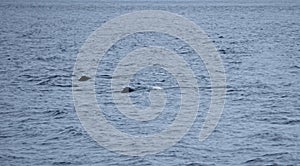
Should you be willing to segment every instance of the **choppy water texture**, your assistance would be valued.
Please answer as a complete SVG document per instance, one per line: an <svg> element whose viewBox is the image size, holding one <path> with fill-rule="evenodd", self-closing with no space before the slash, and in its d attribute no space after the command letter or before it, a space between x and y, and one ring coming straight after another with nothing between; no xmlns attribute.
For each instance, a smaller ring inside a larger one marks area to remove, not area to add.
<svg viewBox="0 0 300 166"><path fill-rule="evenodd" d="M148 1L137 2L133 1L106 2L86 1L18 1L1 1L0 6L0 86L0 126L0 165L271 165L298 165L300 158L300 137L300 91L300 38L299 34L300 22L300 1L223 1L211 2L207 1L197 2L190 1L186 2L174 1L170 2ZM225 67L228 87L225 108L221 119L217 127L210 137L202 143L198 142L199 132L209 106L210 86L208 74L202 61L195 58L194 52L179 40L167 35L152 33L131 35L115 44L109 51L98 69L96 81L97 100L108 120L118 129L131 134L140 135L159 132L172 122L178 110L179 93L177 81L166 71L156 67L143 69L133 77L131 85L139 90L131 93L132 101L140 108L149 106L148 87L159 86L164 87L169 97L166 102L167 110L158 118L148 123L138 123L125 117L117 111L111 99L109 84L113 70L119 60L134 49L150 45L161 45L174 50L188 62L195 73L201 92L199 115L190 131L174 146L160 153L143 157L132 157L120 155L102 148L83 129L76 115L72 95L72 73L77 54L81 46L92 32L110 19L129 12L146 9L164 10L182 15L198 24L210 37L219 51Z"/></svg>

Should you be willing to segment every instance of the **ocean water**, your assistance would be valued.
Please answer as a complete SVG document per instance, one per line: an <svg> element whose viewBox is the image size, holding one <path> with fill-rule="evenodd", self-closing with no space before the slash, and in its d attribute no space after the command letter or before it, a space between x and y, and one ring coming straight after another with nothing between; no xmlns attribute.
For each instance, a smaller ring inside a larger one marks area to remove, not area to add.
<svg viewBox="0 0 300 166"><path fill-rule="evenodd" d="M300 161L300 91L300 18L300 2L296 0L284 1L253 1L221 0L212 2L208 1L81 1L24 1L0 1L0 93L0 165L299 165ZM168 11L184 16L199 25L208 35L220 53L225 69L227 81L226 101L221 119L213 133L203 142L198 142L198 136L208 110L211 92L209 77L204 64L191 49L179 40L168 35L155 33L137 33L119 41L110 49L98 68L95 81L96 96L105 116L118 129L129 134L138 135L152 134L160 132L174 120L180 99L178 85L174 77L167 71L154 67L142 69L134 76L129 85L139 90L129 94L137 107L144 108L150 105L148 87L159 86L165 89L167 94L166 112L150 123L138 123L127 118L118 112L111 100L110 83L112 73L119 60L134 49L152 45L164 46L175 51L185 59L192 68L199 83L200 95L199 113L191 129L177 144L159 153L142 157L135 157L123 155L105 149L92 139L83 128L76 114L72 93L72 75L77 56L81 47L92 32L111 19L130 12L149 9Z"/></svg>

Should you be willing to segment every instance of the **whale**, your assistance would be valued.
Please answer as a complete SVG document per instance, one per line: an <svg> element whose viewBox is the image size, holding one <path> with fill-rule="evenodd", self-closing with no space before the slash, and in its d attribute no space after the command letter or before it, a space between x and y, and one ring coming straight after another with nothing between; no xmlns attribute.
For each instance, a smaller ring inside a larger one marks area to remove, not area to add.
<svg viewBox="0 0 300 166"><path fill-rule="evenodd" d="M126 87L120 92L123 93L129 93L134 91L136 90L130 87Z"/></svg>
<svg viewBox="0 0 300 166"><path fill-rule="evenodd" d="M147 88L143 87L145 88L138 87L140 88L135 89L131 87L126 87L122 89L121 93L129 93L133 92L137 90L145 89L149 89ZM150 88L150 90L161 90L164 89L158 86L154 86Z"/></svg>
<svg viewBox="0 0 300 166"><path fill-rule="evenodd" d="M89 76L83 76L81 77L80 78L78 81L86 81L92 78L88 77Z"/></svg>

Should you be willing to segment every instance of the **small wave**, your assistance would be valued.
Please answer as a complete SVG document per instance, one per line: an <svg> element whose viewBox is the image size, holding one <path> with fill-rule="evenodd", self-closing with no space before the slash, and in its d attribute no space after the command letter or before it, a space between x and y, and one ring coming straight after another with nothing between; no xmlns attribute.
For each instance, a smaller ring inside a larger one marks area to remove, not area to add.
<svg viewBox="0 0 300 166"><path fill-rule="evenodd" d="M282 124L295 125L300 124L300 120L298 119L294 119L296 120L289 120L282 122Z"/></svg>
<svg viewBox="0 0 300 166"><path fill-rule="evenodd" d="M280 156L290 154L287 152L277 152L279 153L274 153L264 154L263 157L269 157L276 156Z"/></svg>
<svg viewBox="0 0 300 166"><path fill-rule="evenodd" d="M290 140L292 139L288 137L283 135L283 133L276 133L268 131L264 131L266 132L262 132L258 133L248 136L249 138L256 139L261 139L271 141L279 142L283 140Z"/></svg>
<svg viewBox="0 0 300 166"><path fill-rule="evenodd" d="M290 68L294 69L300 69L300 66L295 65Z"/></svg>
<svg viewBox="0 0 300 166"><path fill-rule="evenodd" d="M209 163L211 164L205 163L190 163L185 166L215 166L215 164Z"/></svg>
<svg viewBox="0 0 300 166"><path fill-rule="evenodd" d="M53 162L53 165L72 165L72 162L61 161L59 162Z"/></svg>
<svg viewBox="0 0 300 166"><path fill-rule="evenodd" d="M246 164L250 164L261 163L265 161L261 158L253 158L255 159L246 160L248 161L244 162Z"/></svg>
<svg viewBox="0 0 300 166"><path fill-rule="evenodd" d="M59 134L62 135L67 136L65 137L74 136L79 136L83 135L81 130L78 128L72 127L74 126L70 126L65 128L61 130L60 130Z"/></svg>

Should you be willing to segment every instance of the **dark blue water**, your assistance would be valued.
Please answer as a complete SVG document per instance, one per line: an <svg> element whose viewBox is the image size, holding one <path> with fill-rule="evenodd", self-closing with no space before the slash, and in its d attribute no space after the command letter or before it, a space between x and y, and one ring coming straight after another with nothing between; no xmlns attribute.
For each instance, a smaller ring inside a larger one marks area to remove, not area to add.
<svg viewBox="0 0 300 166"><path fill-rule="evenodd" d="M199 165L298 165L300 160L300 102L300 37L299 33L300 23L300 1L256 1L252 2L228 1L214 1L192 2L126 1L110 2L82 1L0 1L0 93L0 165ZM147 86L162 86L173 97L166 102L170 109L158 119L150 123L137 125L136 122L124 119L121 114L115 111L114 104L109 102L109 96L103 95L100 87L107 87L111 78L110 71L114 66L113 62L132 49L149 45L163 45L174 50L187 60L195 72L199 83L201 100L199 114L191 130L174 146L160 153L143 157L130 157L111 152L97 144L82 127L75 111L72 93L72 77L73 69L79 49L91 33L108 20L126 13L146 9L165 10L182 15L198 24L209 36L219 51L224 64L227 80L227 95L223 114L217 127L209 138L201 143L197 140L209 105L210 87L209 77L201 60L193 58L193 52L182 43L160 34L137 34L121 41L108 52L106 66L99 67L96 80L105 79L104 83L96 82L97 99L101 103L106 103L104 112L118 129L133 134L155 133L164 129L164 125L170 124L176 114L178 100L176 83L167 71L155 67L137 73L130 85L141 89L131 94L133 101L142 107L149 105ZM154 73L162 73L159 77Z"/></svg>

